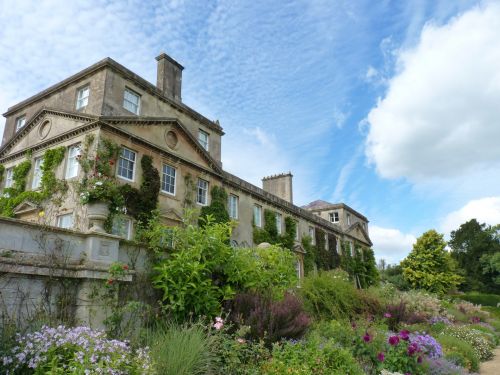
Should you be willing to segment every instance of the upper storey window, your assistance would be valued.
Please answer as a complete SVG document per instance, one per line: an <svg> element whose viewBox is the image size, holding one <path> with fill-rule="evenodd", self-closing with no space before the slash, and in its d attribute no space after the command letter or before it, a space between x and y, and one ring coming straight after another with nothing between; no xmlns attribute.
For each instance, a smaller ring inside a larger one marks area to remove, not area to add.
<svg viewBox="0 0 500 375"><path fill-rule="evenodd" d="M176 176L176 169L171 166L167 164L163 164L162 177L161 187L162 191L172 195L175 195Z"/></svg>
<svg viewBox="0 0 500 375"><path fill-rule="evenodd" d="M122 148L118 164L118 168L117 175L122 178L132 181L134 180L134 173L136 157L136 153L135 152L125 148Z"/></svg>
<svg viewBox="0 0 500 375"><path fill-rule="evenodd" d="M200 129L198 135L198 140L204 149L208 151L209 149L209 134L206 132Z"/></svg>
<svg viewBox="0 0 500 375"><path fill-rule="evenodd" d="M43 162L43 158L35 158L34 171L32 183L32 189L36 189L40 188L41 184L41 180L43 171L42 170Z"/></svg>
<svg viewBox="0 0 500 375"><path fill-rule="evenodd" d="M131 90L126 88L124 92L124 94L123 107L129 111L137 115L139 114L140 106L140 95L136 93Z"/></svg>
<svg viewBox="0 0 500 375"><path fill-rule="evenodd" d="M23 115L17 118L16 119L16 132L17 132L25 125L26 121L26 117L27 116Z"/></svg>
<svg viewBox="0 0 500 375"><path fill-rule="evenodd" d="M339 221L339 213L336 211L329 213L329 218L332 223L338 223Z"/></svg>
<svg viewBox="0 0 500 375"><path fill-rule="evenodd" d="M86 86L79 89L78 88L77 94L76 105L76 109L78 110L87 106L89 97L90 90L89 86Z"/></svg>

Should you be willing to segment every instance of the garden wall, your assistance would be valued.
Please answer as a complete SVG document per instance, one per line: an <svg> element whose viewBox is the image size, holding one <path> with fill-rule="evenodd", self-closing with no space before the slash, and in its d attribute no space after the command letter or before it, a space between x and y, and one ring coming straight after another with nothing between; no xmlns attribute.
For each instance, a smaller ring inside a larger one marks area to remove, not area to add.
<svg viewBox="0 0 500 375"><path fill-rule="evenodd" d="M82 233L9 218L0 218L0 325L11 324L22 326L35 321L64 322L75 324L83 324L96 328L103 328L103 321L108 313L104 300L95 297L97 291L102 288L109 277L108 270L111 264L118 261L129 265L130 269L120 281L131 283L147 266L147 253L144 249L112 235L97 233Z"/></svg>

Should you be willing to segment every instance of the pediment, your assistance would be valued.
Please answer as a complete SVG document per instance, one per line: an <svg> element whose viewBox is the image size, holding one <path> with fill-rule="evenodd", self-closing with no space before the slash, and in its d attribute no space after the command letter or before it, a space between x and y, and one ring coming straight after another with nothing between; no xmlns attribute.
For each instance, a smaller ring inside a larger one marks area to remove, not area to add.
<svg viewBox="0 0 500 375"><path fill-rule="evenodd" d="M145 118L141 119L135 118L101 118L102 121L108 124L155 146L164 150L170 154L189 161L208 169L211 169L219 173L222 172L216 161L210 155L206 150L204 150L194 137L177 119L166 118L162 119L152 118Z"/></svg>
<svg viewBox="0 0 500 375"><path fill-rule="evenodd" d="M14 215L20 215L33 212L41 210L40 209L40 207L34 203L33 203L29 201L25 201L15 207L13 211Z"/></svg>
<svg viewBox="0 0 500 375"><path fill-rule="evenodd" d="M0 158L1 158L36 147L39 144L44 143L89 123L97 119L92 116L81 115L76 113L65 112L47 109L42 109L36 114L29 121L0 151Z"/></svg>
<svg viewBox="0 0 500 375"><path fill-rule="evenodd" d="M367 232L359 222L356 222L347 229L346 233L347 233L359 240L367 244L372 245L372 243Z"/></svg>
<svg viewBox="0 0 500 375"><path fill-rule="evenodd" d="M297 253L307 254L305 253L307 253L305 249L302 245L301 243L296 242L293 247L293 251Z"/></svg>

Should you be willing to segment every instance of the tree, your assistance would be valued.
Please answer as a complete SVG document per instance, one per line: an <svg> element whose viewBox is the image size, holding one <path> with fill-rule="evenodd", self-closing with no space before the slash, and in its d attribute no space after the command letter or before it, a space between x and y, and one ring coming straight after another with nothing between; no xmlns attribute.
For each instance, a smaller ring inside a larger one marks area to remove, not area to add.
<svg viewBox="0 0 500 375"><path fill-rule="evenodd" d="M449 244L451 250L451 256L457 261L460 268L464 270L465 276L465 281L463 285L463 290L497 291L498 287L494 280L494 273L490 272L483 272L485 264L489 263L486 259L490 257L496 253L500 252L500 239L498 236L497 227L491 227L484 224L480 224L475 218L461 225L459 229L451 232ZM479 260L484 258L484 261Z"/></svg>
<svg viewBox="0 0 500 375"><path fill-rule="evenodd" d="M408 281L413 288L422 289L439 294L443 294L454 288L461 283L462 279L456 272L456 263L445 249L446 245L442 235L433 230L429 230L422 235L413 246L413 250L401 263L404 279Z"/></svg>

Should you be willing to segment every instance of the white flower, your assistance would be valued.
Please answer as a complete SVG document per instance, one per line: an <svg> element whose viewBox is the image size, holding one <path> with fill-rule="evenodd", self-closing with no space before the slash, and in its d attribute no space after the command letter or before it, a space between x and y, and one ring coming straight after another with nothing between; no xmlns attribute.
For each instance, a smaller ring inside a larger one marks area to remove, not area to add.
<svg viewBox="0 0 500 375"><path fill-rule="evenodd" d="M102 181L98 181L94 183L96 184L95 185L99 186L103 185L103 182Z"/></svg>

